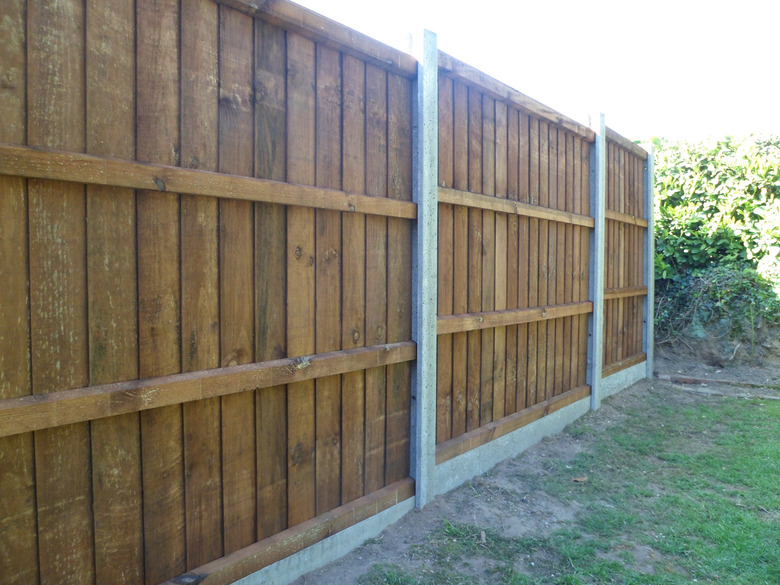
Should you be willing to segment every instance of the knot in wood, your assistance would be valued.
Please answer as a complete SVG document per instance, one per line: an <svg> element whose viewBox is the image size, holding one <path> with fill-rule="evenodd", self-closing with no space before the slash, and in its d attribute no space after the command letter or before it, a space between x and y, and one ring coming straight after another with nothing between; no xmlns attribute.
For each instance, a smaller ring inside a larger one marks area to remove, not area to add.
<svg viewBox="0 0 780 585"><path fill-rule="evenodd" d="M296 259L300 259L303 253L302 247L300 246L296 246L294 251L294 255Z"/></svg>

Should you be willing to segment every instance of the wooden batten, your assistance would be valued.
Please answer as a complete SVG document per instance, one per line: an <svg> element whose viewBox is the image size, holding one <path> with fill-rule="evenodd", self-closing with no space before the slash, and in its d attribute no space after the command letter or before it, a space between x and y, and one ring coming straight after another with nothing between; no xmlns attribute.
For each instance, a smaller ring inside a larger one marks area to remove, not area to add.
<svg viewBox="0 0 780 585"><path fill-rule="evenodd" d="M606 129L606 140L617 145L643 160L647 159L649 155L647 151L639 145L624 137L608 127Z"/></svg>
<svg viewBox="0 0 780 585"><path fill-rule="evenodd" d="M479 330L525 323L531 323L547 321L563 317L586 314L592 312L593 304L589 301L582 302L518 309L503 310L455 315L447 315L438 317L438 335Z"/></svg>
<svg viewBox="0 0 780 585"><path fill-rule="evenodd" d="M638 353L611 364L604 366L602 370L602 378L606 378L618 372L643 362L646 361L647 357L645 353Z"/></svg>
<svg viewBox="0 0 780 585"><path fill-rule="evenodd" d="M607 300L624 298L642 296L646 295L648 291L647 287L643 286L636 286L638 287L615 288L605 289L604 294L604 299Z"/></svg>
<svg viewBox="0 0 780 585"><path fill-rule="evenodd" d="M265 362L81 388L31 396L24 396L0 401L0 437L92 420L132 412L143 411L186 402L250 391L409 361L416 358L416 343L409 341L377 346L343 350L302 357L287 358Z"/></svg>
<svg viewBox="0 0 780 585"><path fill-rule="evenodd" d="M607 220L611 220L631 225L639 226L647 229L648 223L647 219L609 209L605 210L605 217Z"/></svg>
<svg viewBox="0 0 780 585"><path fill-rule="evenodd" d="M349 193L338 190L171 166L151 164L59 151L4 144L0 144L0 174L30 178L61 180L70 182L132 188L164 193L182 193L240 200L272 203L410 219L417 218L417 205L411 202Z"/></svg>

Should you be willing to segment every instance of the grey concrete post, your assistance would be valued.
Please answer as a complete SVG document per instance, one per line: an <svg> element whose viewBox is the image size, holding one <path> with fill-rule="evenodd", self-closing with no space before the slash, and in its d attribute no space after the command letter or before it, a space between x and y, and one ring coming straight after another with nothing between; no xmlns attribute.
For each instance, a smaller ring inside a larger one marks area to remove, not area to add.
<svg viewBox="0 0 780 585"><path fill-rule="evenodd" d="M437 326L438 159L438 51L436 34L426 30L416 49L418 61L418 77L416 83L414 117L414 200L418 206L418 215L414 231L412 292L413 298L412 321L412 336L417 345L417 359L413 366L411 440L411 475L415 480L415 502L417 508L421 508L435 497L434 475L435 459Z"/></svg>
<svg viewBox="0 0 780 585"><path fill-rule="evenodd" d="M590 239L590 255L591 261L589 279L589 297L593 303L593 311L588 321L589 344L588 351L588 373L587 380L591 388L591 409L596 410L600 407L603 360L604 318L604 276L605 254L605 217L606 195L606 134L605 115L599 114L590 124L596 135L595 142L590 149L590 171L591 215L596 223Z"/></svg>
<svg viewBox="0 0 780 585"><path fill-rule="evenodd" d="M650 145L647 159L644 169L644 186L645 216L648 222L645 238L645 269L644 280L648 293L644 301L643 314L644 329L643 336L643 349L647 357L647 378L653 378L654 358L654 266L655 252L654 229L654 148Z"/></svg>

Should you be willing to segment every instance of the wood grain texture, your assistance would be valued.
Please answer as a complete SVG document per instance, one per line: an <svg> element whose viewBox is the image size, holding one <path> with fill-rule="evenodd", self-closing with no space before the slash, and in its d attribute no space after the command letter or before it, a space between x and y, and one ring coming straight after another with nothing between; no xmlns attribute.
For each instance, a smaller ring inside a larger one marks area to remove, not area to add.
<svg viewBox="0 0 780 585"><path fill-rule="evenodd" d="M0 263L0 325L0 399L32 394L30 351L30 304L28 284L29 254L27 242L28 222L27 182L21 178L0 176ZM36 527L35 476L32 432L0 439L0 507L0 572L10 585L38 584L39 575ZM4 4L4 18L0 20L0 57L7 83L0 84L0 109L3 113L3 122L0 126L0 141L25 144L27 134L26 83L27 79L25 50L27 41L24 1L14 0Z"/></svg>
<svg viewBox="0 0 780 585"><path fill-rule="evenodd" d="M286 206L258 202L255 206L255 360L265 361L286 357ZM260 20L254 20L255 48L255 176L282 182L286 177L286 41L284 31ZM276 386L256 394L257 478L257 539L263 539L287 528L288 511L287 506L287 387ZM265 278L264 275L278 275L278 278Z"/></svg>
<svg viewBox="0 0 780 585"><path fill-rule="evenodd" d="M287 351L289 356L307 355L315 352L315 215L313 210L295 207L287 210ZM287 34L287 86L288 98L287 121L287 177L289 181L311 185L315 182L315 68L316 48L313 42L297 35ZM288 393L288 526L293 526L314 517L316 513L315 462L315 389L313 380L289 385Z"/></svg>

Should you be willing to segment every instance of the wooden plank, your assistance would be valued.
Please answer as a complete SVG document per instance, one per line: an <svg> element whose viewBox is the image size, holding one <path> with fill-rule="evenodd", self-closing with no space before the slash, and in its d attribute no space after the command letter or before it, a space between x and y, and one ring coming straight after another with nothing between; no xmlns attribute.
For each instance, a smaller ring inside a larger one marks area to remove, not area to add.
<svg viewBox="0 0 780 585"><path fill-rule="evenodd" d="M335 211L317 210L315 214L316 230L316 294L315 343L317 352L333 351L341 348L341 270L342 264L341 215ZM316 185L341 189L341 98L342 94L340 56L338 52L318 45L316 56ZM321 514L340 505L341 443L341 376L334 376L316 380L315 385L316 465L316 514Z"/></svg>
<svg viewBox="0 0 780 585"><path fill-rule="evenodd" d="M407 79L390 74L388 80L388 196L395 199L412 201L412 83ZM388 218L388 342L411 340L412 274L412 224L404 219ZM386 452L386 483L392 483L409 475L410 457L411 391L411 371L409 363L388 366Z"/></svg>
<svg viewBox="0 0 780 585"><path fill-rule="evenodd" d="M581 229L580 246L580 260L579 265L581 269L579 299L588 299L589 283L590 251L589 246L590 237L587 231ZM581 157L581 204L580 211L590 210L590 144L582 140ZM581 314L579 328L579 342L578 346L579 352L579 372L576 384L572 381L572 385L580 386L584 384L587 377L587 345L588 341L587 322L587 316Z"/></svg>
<svg viewBox="0 0 780 585"><path fill-rule="evenodd" d="M221 200L219 204L220 364L225 367L254 361L254 234L253 204L247 201ZM248 177L254 175L253 136L254 111L253 106L253 23L252 18L226 7L219 7L219 171ZM255 542L257 524L255 410L255 396L248 392L223 397L221 429L222 442L223 524L224 552L229 553Z"/></svg>
<svg viewBox="0 0 780 585"><path fill-rule="evenodd" d="M180 253L179 196L175 193L158 194L147 190L137 193L138 245L139 373L143 378L179 372L181 367L180 338ZM182 409L177 405L141 413L145 582L150 585L186 570ZM175 1L154 2L143 0L136 3L137 47L137 86L136 153L139 160L170 165L178 165L180 116L179 57L179 5Z"/></svg>
<svg viewBox="0 0 780 585"><path fill-rule="evenodd" d="M513 216L507 216L506 272L506 308L514 308L518 306L519 272L519 217ZM509 200L517 201L519 197L519 181L520 131L519 112L514 108L507 108L507 196ZM514 325L509 325L506 330L505 391L505 414L515 413L518 389L518 327Z"/></svg>
<svg viewBox="0 0 780 585"><path fill-rule="evenodd" d="M0 338L0 400L31 394L29 268L27 183L21 178L0 176L0 263ZM39 575L36 526L35 475L32 432L0 439L0 517L0 573L10 585L38 583ZM4 16L0 23L0 61L3 65L5 83L0 88L0 109L3 113L3 122L0 126L0 141L22 143L26 142L26 42L25 1L14 0L3 5Z"/></svg>
<svg viewBox="0 0 780 585"><path fill-rule="evenodd" d="M67 151L22 147L0 143L0 174L141 189L146 189L150 196L166 197L171 192L205 195L218 198L255 201L411 219L416 219L417 206L412 202L365 196L300 184L229 175L191 169L185 169L167 165L125 161L87 155Z"/></svg>
<svg viewBox="0 0 780 585"><path fill-rule="evenodd" d="M182 371L195 371L219 367L219 328L211 325L219 322L218 232L217 220L218 206L217 199L195 195L181 195L180 208L181 221L182 339ZM207 0L183 3L181 9L181 161L185 167L212 171L217 171L218 149L218 8ZM184 403L183 410L186 548L187 568L193 568L224 555L222 528L223 516L221 440L221 404L218 398Z"/></svg>
<svg viewBox="0 0 780 585"><path fill-rule="evenodd" d="M414 495L414 482L410 479L404 479L380 490L279 534L251 545L234 554L198 568L188 573L166 582L160 585L178 585L182 583L197 582L206 585L227 585L306 548L410 498Z"/></svg>
<svg viewBox="0 0 780 585"><path fill-rule="evenodd" d="M454 183L454 91L452 79L441 77L438 82L438 186L452 187Z"/></svg>
<svg viewBox="0 0 780 585"><path fill-rule="evenodd" d="M87 186L87 248L90 386L135 379L138 375L135 195L132 190L98 186ZM92 481L95 549L95 577L97 582L138 583L143 579L143 532L140 445L140 423L137 413L98 420L91 424ZM125 2L94 3L86 3L86 104L87 118L86 151L95 155L133 158L135 154L135 93L134 16L132 4Z"/></svg>
<svg viewBox="0 0 780 585"><path fill-rule="evenodd" d="M494 148L495 184L495 193L498 198L507 199L507 169L508 147L507 110L506 103L496 102L495 107L495 144ZM495 214L495 267L494 308L498 310L506 309L507 303L507 216L503 214ZM494 336L493 387L493 407L492 420L501 418L505 415L506 401L506 340L507 332L505 327L500 327L495 330Z"/></svg>
<svg viewBox="0 0 780 585"><path fill-rule="evenodd" d="M571 301L583 300L580 295L581 291L580 280L584 270L589 267L582 266L580 255L583 228L573 225L573 240L571 245L572 251L572 266ZM574 137L572 162L573 170L573 176L572 211L582 211L582 159L581 155L582 141L579 137ZM568 385L569 389L577 385L579 370L579 327L580 323L579 318L573 316L571 327L571 370Z"/></svg>
<svg viewBox="0 0 780 585"><path fill-rule="evenodd" d="M495 307L495 276L496 264L495 213L491 211L483 211L482 224L482 311L492 311ZM493 198L495 194L495 100L482 94L482 193ZM493 420L494 381L494 345L495 331L491 328L482 331L480 398L480 426Z"/></svg>
<svg viewBox="0 0 780 585"><path fill-rule="evenodd" d="M603 368L602 378L606 378L618 372L643 362L646 361L646 354L642 353L638 353L624 358L619 361L609 364Z"/></svg>
<svg viewBox="0 0 780 585"><path fill-rule="evenodd" d="M369 194L382 197L387 195L387 78L386 73L371 65L366 65L366 189ZM387 339L387 223L385 218L367 217L366 222L366 339L369 344L385 343ZM385 485L386 394L387 388L386 368L375 368L366 372L366 447L365 484L366 494L377 490Z"/></svg>
<svg viewBox="0 0 780 585"><path fill-rule="evenodd" d="M354 56L375 66L412 79L417 73L417 61L408 54L383 44L376 40L292 2L258 2L251 0L214 0L218 3L226 5L256 18L264 20L278 27L294 32L323 46Z"/></svg>
<svg viewBox="0 0 780 585"><path fill-rule="evenodd" d="M475 312L444 316L438 316L437 335L445 335L457 332L481 330L524 323L540 323L568 316L587 314L592 311L592 302L588 301L575 302L575 303L537 307L485 312Z"/></svg>
<svg viewBox="0 0 780 585"><path fill-rule="evenodd" d="M528 222L528 240L526 246L528 258L527 299L528 306L533 307L538 305L538 289L540 265L539 240L539 220L531 217ZM529 151L529 180L528 201L537 205L539 201L540 173L540 132L538 119L530 119L528 147ZM531 406L537 403L538 378L537 373L538 343L538 325L534 321L528 325L527 350L527 388L526 406Z"/></svg>
<svg viewBox="0 0 780 585"><path fill-rule="evenodd" d="M518 118L518 198L519 202L529 202L530 172L530 146L529 142L530 124L529 116L519 113ZM518 217L518 277L517 308L528 308L529 282L529 219L525 217ZM515 412L527 407L528 378L528 324L519 324L517 330L517 357L518 379L515 400Z"/></svg>
<svg viewBox="0 0 780 585"><path fill-rule="evenodd" d="M492 441L574 403L590 396L591 390L590 386L581 386L560 395L544 401L460 436L438 446L436 452L436 464L438 465Z"/></svg>
<svg viewBox="0 0 780 585"><path fill-rule="evenodd" d="M453 312L459 313L468 312L469 288L469 210L462 206L455 206L453 210ZM452 435L456 436L465 432L467 415L467 391L468 333L455 333L452 338L452 375L453 385L452 408ZM454 126L453 130L454 152L454 168L453 187L463 190L468 188L468 92L466 86L455 82L453 89Z"/></svg>
<svg viewBox="0 0 780 585"><path fill-rule="evenodd" d="M606 219L631 225L647 228L648 224L647 220L643 218L613 210L606 210L605 215Z"/></svg>
<svg viewBox="0 0 780 585"><path fill-rule="evenodd" d="M630 287L618 288L613 288L605 289L604 294L605 300L610 300L617 299L640 296L643 296L647 294L647 287L643 286L628 286Z"/></svg>
<svg viewBox="0 0 780 585"><path fill-rule="evenodd" d="M555 335L556 341L555 352L555 367L553 392L556 396L569 388L564 383L564 363L568 361L568 344L565 329L566 319L558 319L555 323L556 330ZM556 260L556 304L565 304L565 275L570 272L570 265L567 261L566 254L566 231L570 226L558 225L557 229ZM567 133L560 129L558 133L557 170L557 209L562 210L566 209L567 190L571 187L567 184Z"/></svg>
<svg viewBox="0 0 780 585"><path fill-rule="evenodd" d="M548 229L548 261L547 280L548 302L556 303L557 294L558 224L550 222ZM556 321L548 321L546 325L547 334L546 384L545 391L546 398L550 398L554 395L555 385L555 371L559 353L556 346L557 325ZM549 184L548 205L552 208L557 208L558 200L558 129L551 125L549 132L549 157L548 172Z"/></svg>
<svg viewBox="0 0 780 585"><path fill-rule="evenodd" d="M538 237L539 272L538 277L538 304L542 306L548 304L549 268L549 221L543 220L539 222ZM539 129L539 205L543 207L549 207L549 165L550 161L549 138L549 126L548 122L540 121ZM538 324L537 338L538 342L537 357L537 401L547 400L547 323Z"/></svg>
<svg viewBox="0 0 780 585"><path fill-rule="evenodd" d="M483 210L517 215L524 217L543 219L567 224L591 227L595 226L593 218L569 212L556 210L511 200L495 198L459 190L440 187L438 198L439 202L465 206Z"/></svg>
<svg viewBox="0 0 780 585"><path fill-rule="evenodd" d="M291 356L302 356L315 351L315 215L313 210L290 206L287 212L287 353ZM287 122L287 179L302 184L315 184L315 43L298 35L287 34L287 85L288 99ZM288 526L294 526L316 515L315 437L315 388L313 380L290 385L288 391Z"/></svg>
<svg viewBox="0 0 780 585"><path fill-rule="evenodd" d="M286 208L279 204L256 203L255 210L255 359L265 361L282 358L286 356ZM255 20L255 173L257 177L281 181L286 178L286 44L284 31L259 20ZM287 387L274 386L256 394L257 480L257 538L262 539L287 528ZM280 278L260 278L265 274L277 274Z"/></svg>
<svg viewBox="0 0 780 585"><path fill-rule="evenodd" d="M360 347L365 344L365 296L366 226L365 217L346 213L342 219L343 264L342 289L342 343L344 348ZM365 452L365 373L361 371L343 375L342 381L342 503L352 502L365 494L364 472ZM365 192L365 63L353 57L343 56L343 121L344 135L351 137L343 142L343 188L351 192Z"/></svg>
<svg viewBox="0 0 780 585"><path fill-rule="evenodd" d="M579 268L573 264L574 226L566 226L565 231L564 258L564 274L562 303L568 303L573 302L573 274ZM566 163L565 168L565 181L566 187L564 195L565 200L563 208L569 211L573 211L574 207L575 188L574 183L574 143L576 138L569 134L565 134ZM562 376L562 390L565 391L572 388L571 375L574 355L572 339L573 318L565 318L563 327L564 358Z"/></svg>
<svg viewBox="0 0 780 585"><path fill-rule="evenodd" d="M551 109L543 104L492 78L483 72L467 64L462 62L439 50L439 71L458 80L462 80L487 92L495 99L500 99L528 114L532 114L538 118L562 127L589 140L593 140L595 135L591 129Z"/></svg>
<svg viewBox="0 0 780 585"><path fill-rule="evenodd" d="M45 394L59 390L88 384L88 325L87 320L85 195L83 186L62 184L46 181L30 181L28 185L32 390L34 394ZM89 427L81 424L38 432L34 436L39 569L41 582L81 583L94 581L94 544L90 465ZM85 146L84 43L85 14L82 1L56 3L33 3L27 6L28 123L27 138L30 145L83 151Z"/></svg>

